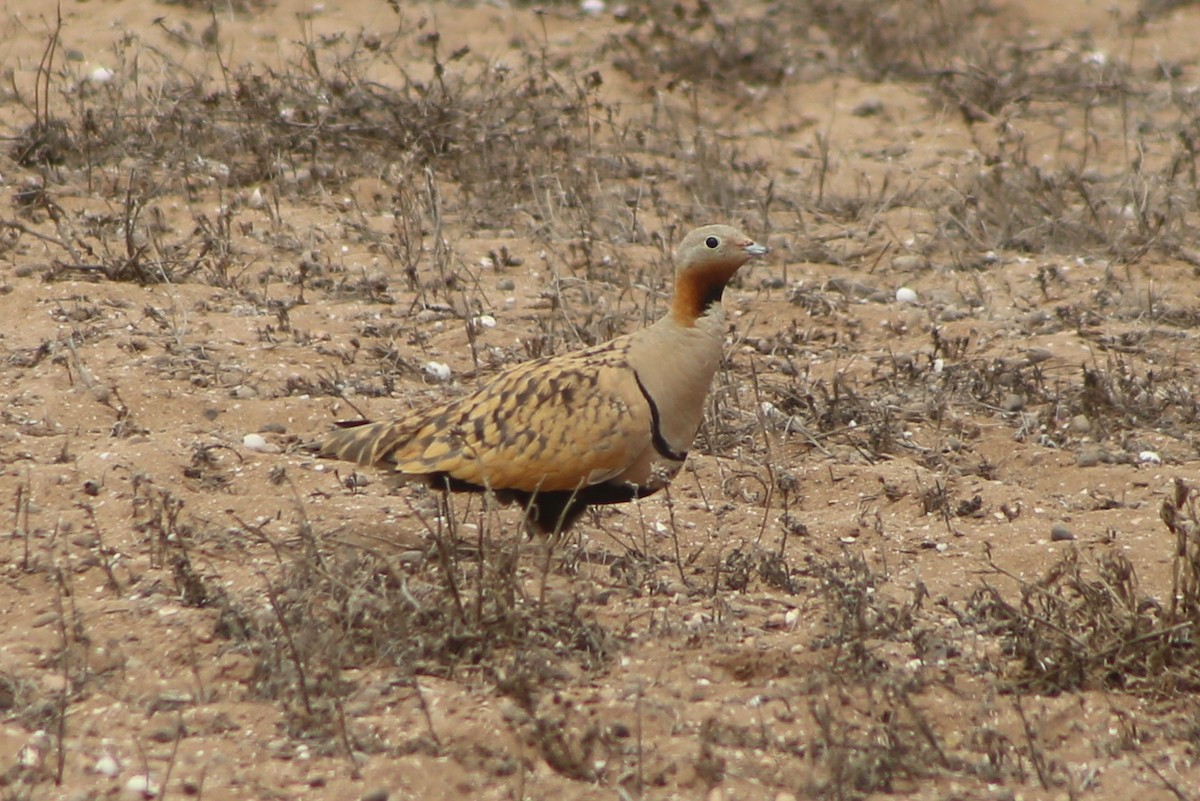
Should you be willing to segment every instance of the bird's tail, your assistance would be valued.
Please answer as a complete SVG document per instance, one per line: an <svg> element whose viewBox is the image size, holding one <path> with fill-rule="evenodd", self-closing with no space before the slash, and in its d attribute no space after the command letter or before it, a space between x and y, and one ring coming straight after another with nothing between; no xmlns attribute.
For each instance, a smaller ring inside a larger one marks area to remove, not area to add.
<svg viewBox="0 0 1200 801"><path fill-rule="evenodd" d="M315 452L321 457L334 458L365 465L375 464L394 438L390 435L392 424L385 422L373 422L365 420L341 421L336 422L337 429L309 445L308 449Z"/></svg>

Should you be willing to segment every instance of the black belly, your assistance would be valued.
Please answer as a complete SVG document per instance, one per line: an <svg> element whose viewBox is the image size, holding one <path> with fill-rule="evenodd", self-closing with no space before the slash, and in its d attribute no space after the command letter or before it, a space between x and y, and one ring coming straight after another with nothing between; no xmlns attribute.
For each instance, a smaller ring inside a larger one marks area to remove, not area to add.
<svg viewBox="0 0 1200 801"><path fill-rule="evenodd" d="M543 534L562 533L569 529L588 506L621 503L648 496L657 491L658 487L646 487L623 483L611 483L603 482L573 491L559 490L533 493L522 490L498 489L493 492L501 502L518 505L527 510L530 523ZM432 488L463 492L481 492L485 489L479 485L457 479L444 473L436 473L424 477Z"/></svg>

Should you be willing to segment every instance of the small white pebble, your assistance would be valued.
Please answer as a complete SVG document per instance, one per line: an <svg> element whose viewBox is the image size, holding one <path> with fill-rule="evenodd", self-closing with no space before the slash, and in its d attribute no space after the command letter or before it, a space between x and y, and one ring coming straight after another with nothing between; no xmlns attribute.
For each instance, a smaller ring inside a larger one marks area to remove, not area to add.
<svg viewBox="0 0 1200 801"><path fill-rule="evenodd" d="M268 448L268 444L264 437L255 433L250 433L243 436L243 446L250 450L261 452L265 452Z"/></svg>
<svg viewBox="0 0 1200 801"><path fill-rule="evenodd" d="M1139 462L1150 464L1161 464L1162 460L1160 456L1157 452L1146 450L1139 453L1138 458Z"/></svg>
<svg viewBox="0 0 1200 801"><path fill-rule="evenodd" d="M114 71L102 66L98 66L90 72L88 79L91 83L98 84L106 84L112 81L115 75Z"/></svg>
<svg viewBox="0 0 1200 801"><path fill-rule="evenodd" d="M431 361L426 363L423 367L424 372L432 379L441 382L449 380L452 374L451 368L442 362Z"/></svg>
<svg viewBox="0 0 1200 801"><path fill-rule="evenodd" d="M255 209L260 209L266 206L266 202L262 193L261 189L256 187L250 195L247 201L248 207Z"/></svg>
<svg viewBox="0 0 1200 801"><path fill-rule="evenodd" d="M118 775L119 771L119 765L116 759L110 754L106 754L98 758L93 768L93 772L97 774L112 778Z"/></svg>
<svg viewBox="0 0 1200 801"><path fill-rule="evenodd" d="M124 787L124 792L130 796L144 798L151 798L157 796L159 791L158 785L145 774L137 774L126 781Z"/></svg>
<svg viewBox="0 0 1200 801"><path fill-rule="evenodd" d="M44 756L43 751L38 748L31 745L26 745L19 750L17 762L20 766L26 768L36 767L41 764Z"/></svg>
<svg viewBox="0 0 1200 801"><path fill-rule="evenodd" d="M496 318L491 315L485 314L474 318L479 327L491 329L497 326Z"/></svg>
<svg viewBox="0 0 1200 801"><path fill-rule="evenodd" d="M906 287L902 287L896 290L896 301L903 304L916 304L918 301L918 295L913 289Z"/></svg>
<svg viewBox="0 0 1200 801"><path fill-rule="evenodd" d="M599 16L605 11L606 7L604 0L583 0L580 4L580 8L582 12L590 16Z"/></svg>

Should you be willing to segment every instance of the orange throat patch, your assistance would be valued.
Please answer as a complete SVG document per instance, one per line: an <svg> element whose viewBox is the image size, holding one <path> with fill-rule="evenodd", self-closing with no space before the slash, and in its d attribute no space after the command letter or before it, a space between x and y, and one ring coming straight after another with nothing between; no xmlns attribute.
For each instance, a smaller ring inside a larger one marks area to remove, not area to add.
<svg viewBox="0 0 1200 801"><path fill-rule="evenodd" d="M676 323L689 327L694 326L697 320L714 306L721 303L724 289L737 269L721 268L713 268L705 271L697 271L681 278L678 283L672 303L671 314Z"/></svg>

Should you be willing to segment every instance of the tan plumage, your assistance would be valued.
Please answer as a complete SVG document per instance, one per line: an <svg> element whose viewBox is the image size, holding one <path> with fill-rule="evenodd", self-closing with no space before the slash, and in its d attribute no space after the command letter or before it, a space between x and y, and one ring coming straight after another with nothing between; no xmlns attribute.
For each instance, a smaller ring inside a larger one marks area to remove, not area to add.
<svg viewBox="0 0 1200 801"><path fill-rule="evenodd" d="M669 314L650 327L577 352L525 362L501 373L491 383L462 398L409 413L395 421L344 423L317 444L321 455L389 469L407 479L421 479L438 488L495 491L500 498L528 505L531 523L544 532L563 531L588 505L626 501L661 490L680 468L702 420L705 397L721 358L724 316L720 301L724 287L743 263L767 250L730 226L714 225L697 229L686 236L677 251L675 294Z"/></svg>

